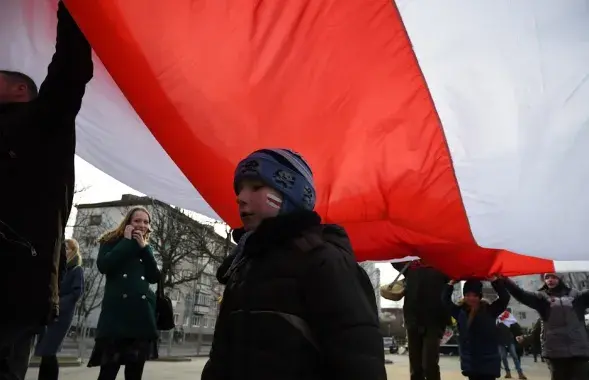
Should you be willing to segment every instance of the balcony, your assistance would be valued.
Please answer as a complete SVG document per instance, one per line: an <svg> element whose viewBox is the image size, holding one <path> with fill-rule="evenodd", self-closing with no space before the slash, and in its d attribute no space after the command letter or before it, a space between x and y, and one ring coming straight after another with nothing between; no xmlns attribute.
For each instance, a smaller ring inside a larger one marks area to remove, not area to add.
<svg viewBox="0 0 589 380"><path fill-rule="evenodd" d="M209 306L201 305L195 305L194 309L194 313L198 315L206 315L210 313L210 308Z"/></svg>

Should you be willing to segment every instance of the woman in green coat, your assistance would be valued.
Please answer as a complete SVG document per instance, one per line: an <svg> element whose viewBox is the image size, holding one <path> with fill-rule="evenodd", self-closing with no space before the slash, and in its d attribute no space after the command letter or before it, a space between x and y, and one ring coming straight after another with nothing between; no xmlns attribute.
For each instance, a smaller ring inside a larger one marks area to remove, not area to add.
<svg viewBox="0 0 589 380"><path fill-rule="evenodd" d="M101 311L97 327L95 345L88 366L101 366L98 380L115 380L121 365L125 365L125 380L141 380L145 361L157 358L157 344L158 334L155 317L156 296L149 286L158 282L160 275L152 249L148 244L151 216L144 207L135 207L126 216L118 227L99 238L100 247L97 260L98 270L106 276L106 280Z"/></svg>

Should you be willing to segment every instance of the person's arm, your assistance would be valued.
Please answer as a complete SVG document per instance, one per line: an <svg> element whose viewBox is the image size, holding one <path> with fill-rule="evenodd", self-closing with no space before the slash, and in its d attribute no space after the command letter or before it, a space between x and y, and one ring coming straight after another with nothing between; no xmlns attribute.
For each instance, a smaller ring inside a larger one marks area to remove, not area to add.
<svg viewBox="0 0 589 380"><path fill-rule="evenodd" d="M60 297L61 304L71 303L75 304L80 298L84 291L84 275L82 267L78 266L71 269L71 276L72 276L70 292Z"/></svg>
<svg viewBox="0 0 589 380"><path fill-rule="evenodd" d="M358 265L351 253L327 243L323 248L313 253L307 274L303 281L303 297L307 322L316 339L323 358L326 373L330 373L330 378L346 380L382 380L386 379L384 360L384 346L380 328L374 290L366 273Z"/></svg>
<svg viewBox="0 0 589 380"><path fill-rule="evenodd" d="M49 65L47 75L40 87L37 100L46 114L55 115L60 119L74 119L81 108L82 100L86 86L93 76L93 67L91 49L90 45L61 0L58 6L57 19L58 17L56 45L55 52ZM43 127L49 128L66 126L74 128L74 123L49 123ZM74 135L75 130L69 131L58 131L68 135Z"/></svg>
<svg viewBox="0 0 589 380"><path fill-rule="evenodd" d="M490 306L489 305L489 310L493 317L497 318L504 312L508 305L511 297L505 286L503 281L499 279L494 279L491 283L492 287L498 295L498 299L492 302Z"/></svg>
<svg viewBox="0 0 589 380"><path fill-rule="evenodd" d="M141 258L142 258L145 270L145 274L146 280L151 284L155 284L159 282L160 276L160 272L157 266L157 263L154 256L153 251L150 245L146 245L141 251Z"/></svg>
<svg viewBox="0 0 589 380"><path fill-rule="evenodd" d="M441 297L443 305L445 306L448 312L453 318L457 320L460 311L460 307L455 304L451 299L454 289L454 281L450 281L443 290Z"/></svg>
<svg viewBox="0 0 589 380"><path fill-rule="evenodd" d="M98 256L96 261L98 269L102 274L109 275L114 272L124 263L129 260L138 256L141 248L135 240L124 238L122 238L114 247L109 244L103 244L100 246Z"/></svg>
<svg viewBox="0 0 589 380"><path fill-rule="evenodd" d="M545 303L544 299L540 297L539 293L526 291L522 289L517 285L509 278L501 279L502 283L510 294L518 301L523 304L539 312L543 307Z"/></svg>
<svg viewBox="0 0 589 380"><path fill-rule="evenodd" d="M581 293L577 296L578 300L584 304L586 309L589 308L589 289L579 292Z"/></svg>
<svg viewBox="0 0 589 380"><path fill-rule="evenodd" d="M520 334L516 335L514 334L519 344L523 346L527 346L534 343L534 341L538 340L540 339L541 329L541 323L542 322L538 321L533 325L531 332L530 330L530 333L525 335L521 334L521 328L520 330Z"/></svg>

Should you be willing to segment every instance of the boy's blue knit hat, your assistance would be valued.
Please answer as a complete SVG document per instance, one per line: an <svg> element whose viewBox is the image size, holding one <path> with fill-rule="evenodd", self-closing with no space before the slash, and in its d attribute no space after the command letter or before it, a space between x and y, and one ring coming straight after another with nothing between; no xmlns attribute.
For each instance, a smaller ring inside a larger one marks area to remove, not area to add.
<svg viewBox="0 0 589 380"><path fill-rule="evenodd" d="M234 177L234 190L238 195L238 185L245 178L257 179L281 193L284 198L280 210L280 214L289 213L298 210L314 210L316 197L312 171L309 165L299 154L287 149L262 149L252 153L240 162L237 166Z"/></svg>

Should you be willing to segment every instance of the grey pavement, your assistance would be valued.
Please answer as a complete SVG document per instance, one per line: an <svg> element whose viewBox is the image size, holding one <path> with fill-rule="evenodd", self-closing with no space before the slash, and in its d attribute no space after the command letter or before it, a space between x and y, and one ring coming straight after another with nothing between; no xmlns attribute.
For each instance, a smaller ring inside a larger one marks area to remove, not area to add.
<svg viewBox="0 0 589 380"><path fill-rule="evenodd" d="M206 362L206 358L195 358L188 362L150 362L146 364L143 380L194 380L199 379L204 365ZM388 379L409 379L409 373L408 356L403 356L392 355L386 357L393 360L394 364L387 365ZM98 368L89 368L83 367L63 368L60 371L60 380L86 380L97 379L98 375ZM526 357L523 361L523 368L530 380L549 380L549 373L544 363L534 363L531 358ZM440 361L443 380L460 380L464 379L460 373L458 358L452 357L442 357ZM31 380L37 380L37 369L31 368L28 373L26 379ZM124 380L124 375L121 370L117 379Z"/></svg>

